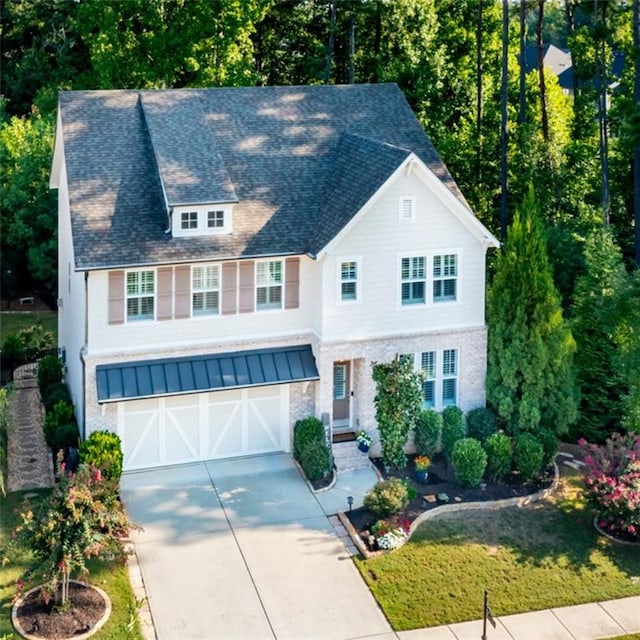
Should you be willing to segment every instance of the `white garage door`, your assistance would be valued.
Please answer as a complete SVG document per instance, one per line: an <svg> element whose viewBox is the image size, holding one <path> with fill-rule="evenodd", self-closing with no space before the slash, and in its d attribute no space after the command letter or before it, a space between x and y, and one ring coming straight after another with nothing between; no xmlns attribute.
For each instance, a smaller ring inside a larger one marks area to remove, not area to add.
<svg viewBox="0 0 640 640"><path fill-rule="evenodd" d="M226 457L289 450L289 385L274 385L205 393L118 402L118 434L122 440L125 470L137 469Z"/></svg>

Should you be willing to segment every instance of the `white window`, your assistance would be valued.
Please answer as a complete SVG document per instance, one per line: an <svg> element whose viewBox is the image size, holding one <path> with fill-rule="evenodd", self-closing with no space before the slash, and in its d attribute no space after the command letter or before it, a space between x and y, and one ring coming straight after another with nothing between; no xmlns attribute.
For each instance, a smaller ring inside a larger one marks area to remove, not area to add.
<svg viewBox="0 0 640 640"><path fill-rule="evenodd" d="M401 196L399 199L399 222L413 222L415 219L415 196Z"/></svg>
<svg viewBox="0 0 640 640"><path fill-rule="evenodd" d="M358 262L353 260L349 261L341 262L340 267L340 296L342 301L356 301L358 298Z"/></svg>
<svg viewBox="0 0 640 640"><path fill-rule="evenodd" d="M208 315L215 315L219 314L220 296L220 287L219 266L215 265L206 265L192 267L192 313L195 316Z"/></svg>
<svg viewBox="0 0 640 640"><path fill-rule="evenodd" d="M456 349L443 350L442 375L442 406L444 407L457 404L457 388L458 366L458 353Z"/></svg>
<svg viewBox="0 0 640 640"><path fill-rule="evenodd" d="M421 353L421 369L423 373L423 380L422 384L424 404L424 408L431 408L435 407L436 401L436 394L435 390L436 380L436 351L430 351Z"/></svg>
<svg viewBox="0 0 640 640"><path fill-rule="evenodd" d="M425 257L409 257L401 259L401 299L402 305L425 304L426 277Z"/></svg>
<svg viewBox="0 0 640 640"><path fill-rule="evenodd" d="M274 309L278 309L282 308L283 268L283 262L279 260L273 261L256 262L256 310Z"/></svg>
<svg viewBox="0 0 640 640"><path fill-rule="evenodd" d="M207 212L207 228L212 229L220 229L224 228L225 224L225 214L224 210L211 210Z"/></svg>
<svg viewBox="0 0 640 640"><path fill-rule="evenodd" d="M181 212L181 230L193 230L198 228L198 211L190 211L188 212Z"/></svg>
<svg viewBox="0 0 640 640"><path fill-rule="evenodd" d="M433 298L434 302L449 301L455 301L457 297L457 254L448 254L446 255L436 255L433 259Z"/></svg>
<svg viewBox="0 0 640 640"><path fill-rule="evenodd" d="M127 271L126 290L127 314L127 321L150 320L154 320L155 282L155 274L153 270Z"/></svg>

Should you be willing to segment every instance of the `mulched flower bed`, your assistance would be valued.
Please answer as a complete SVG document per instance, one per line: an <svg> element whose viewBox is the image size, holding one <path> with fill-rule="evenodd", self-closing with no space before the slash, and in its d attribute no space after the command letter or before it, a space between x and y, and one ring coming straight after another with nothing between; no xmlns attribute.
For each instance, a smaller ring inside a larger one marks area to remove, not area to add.
<svg viewBox="0 0 640 640"><path fill-rule="evenodd" d="M455 478L452 467L447 465L442 455L438 455L433 458L428 471L427 484L421 484L416 481L415 465L411 455L406 468L395 471L386 471L380 458L371 460L385 479L395 477L408 480L416 491L416 496L396 518L399 523L411 522L423 512L445 504L437 499L438 494L447 494L450 504L491 501L527 496L550 487L554 478L553 468L549 467L540 479L533 482L523 482L517 473L511 473L500 483L486 483L484 490L480 487L468 488L461 487ZM370 529L379 518L363 506L345 514L357 532L361 533ZM432 502L425 501L426 496L436 497Z"/></svg>
<svg viewBox="0 0 640 640"><path fill-rule="evenodd" d="M70 600L70 606L62 610L55 610L53 600L45 604L38 589L28 594L19 606L17 612L17 619L23 630L31 635L49 640L59 640L72 638L90 631L103 616L106 609L106 604L101 594L94 589L71 581L69 586Z"/></svg>

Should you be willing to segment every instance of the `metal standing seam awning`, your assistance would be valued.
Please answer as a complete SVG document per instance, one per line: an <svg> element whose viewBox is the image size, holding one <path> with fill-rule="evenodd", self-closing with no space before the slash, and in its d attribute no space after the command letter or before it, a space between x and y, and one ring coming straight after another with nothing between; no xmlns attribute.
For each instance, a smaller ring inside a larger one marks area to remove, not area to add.
<svg viewBox="0 0 640 640"><path fill-rule="evenodd" d="M263 349L187 357L167 358L96 366L97 395L99 403L153 397L278 384L320 379L310 344L298 346Z"/></svg>

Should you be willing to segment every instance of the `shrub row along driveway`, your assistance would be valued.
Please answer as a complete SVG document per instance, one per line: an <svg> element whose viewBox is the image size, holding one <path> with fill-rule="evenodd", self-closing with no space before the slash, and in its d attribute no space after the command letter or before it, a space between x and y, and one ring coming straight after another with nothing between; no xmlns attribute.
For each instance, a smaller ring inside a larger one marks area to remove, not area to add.
<svg viewBox="0 0 640 640"><path fill-rule="evenodd" d="M159 640L222 638L226 639L283 638L361 639L374 636L379 640L395 638L389 626L332 529L325 514L287 454L193 464L123 475L120 489L132 521L144 527L133 536Z"/></svg>

